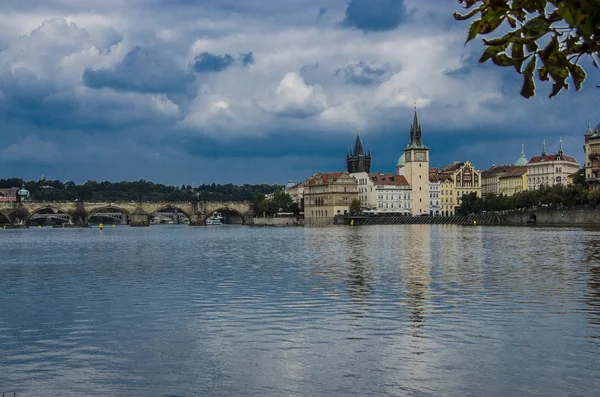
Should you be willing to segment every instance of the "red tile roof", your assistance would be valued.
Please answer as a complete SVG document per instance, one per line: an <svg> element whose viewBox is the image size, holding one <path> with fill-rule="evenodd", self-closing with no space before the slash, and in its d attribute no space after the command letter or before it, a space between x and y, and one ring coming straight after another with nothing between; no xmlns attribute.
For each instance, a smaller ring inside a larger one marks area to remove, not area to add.
<svg viewBox="0 0 600 397"><path fill-rule="evenodd" d="M535 156L531 158L528 164L555 161L565 161L569 162L578 163L576 159L574 157L565 155L555 154L551 154L553 155L539 156Z"/></svg>
<svg viewBox="0 0 600 397"><path fill-rule="evenodd" d="M388 185L405 186L409 185L407 181L404 176L400 176L392 174L370 173L369 177L375 185Z"/></svg>
<svg viewBox="0 0 600 397"><path fill-rule="evenodd" d="M336 182L334 181L341 176L343 172L334 172L330 173L319 173L315 174L310 178L308 180L308 185L312 185L316 184L318 177L319 176L320 176L322 183L325 184L332 182Z"/></svg>
<svg viewBox="0 0 600 397"><path fill-rule="evenodd" d="M524 165L523 167L517 167L514 169L510 171L499 177L499 179L506 178L521 176L527 173L527 169Z"/></svg>
<svg viewBox="0 0 600 397"><path fill-rule="evenodd" d="M510 172L516 168L518 168L516 166L512 165L493 165L488 169L481 172L482 177L489 177Z"/></svg>
<svg viewBox="0 0 600 397"><path fill-rule="evenodd" d="M456 171L458 169L464 165L464 162L458 162L442 167L439 171L439 173L447 173Z"/></svg>

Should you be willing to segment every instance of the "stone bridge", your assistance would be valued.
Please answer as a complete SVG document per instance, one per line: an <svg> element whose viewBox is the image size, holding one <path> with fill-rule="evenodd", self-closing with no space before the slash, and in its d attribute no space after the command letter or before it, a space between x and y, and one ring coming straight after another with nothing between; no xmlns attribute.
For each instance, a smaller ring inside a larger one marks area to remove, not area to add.
<svg viewBox="0 0 600 397"><path fill-rule="evenodd" d="M23 202L0 202L0 224L7 222L11 225L29 225L31 217L43 210L51 210L55 213L63 213L68 215L72 223L76 226L86 227L90 218L96 213L111 212L122 212L129 216L131 226L149 226L150 219L156 212L177 210L185 214L190 221L189 225L204 225L207 218L215 212L233 212L241 218L243 223L250 223L253 215L252 206L250 202L183 202L179 203L161 202L42 202L27 201Z"/></svg>

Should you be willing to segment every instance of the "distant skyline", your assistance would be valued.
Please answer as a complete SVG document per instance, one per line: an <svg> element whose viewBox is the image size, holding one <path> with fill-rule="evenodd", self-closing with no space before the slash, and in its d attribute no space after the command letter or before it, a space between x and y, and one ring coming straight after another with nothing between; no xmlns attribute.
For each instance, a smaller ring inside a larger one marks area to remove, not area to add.
<svg viewBox="0 0 600 397"><path fill-rule="evenodd" d="M598 105L600 74L593 66L584 64L589 75L582 92L566 91L549 100L550 83L539 84L537 97L527 100L519 96L521 78L511 69L476 63L482 46L475 42L464 45L469 23L453 21L452 12L461 8L457 1L381 0L303 0L247 2L240 0L181 0L89 1L61 0L28 1L4 0L0 7L0 179L12 176L69 180L148 180L172 185L212 183L284 183L288 180L302 181L317 171L343 171L348 147L353 145L358 127L366 149L372 151L372 171L392 172L409 138L409 129L415 102L423 128L423 142L431 148L431 167L468 159L479 169L518 160L524 143L527 158L540 154L544 138L549 152L557 152L561 136L565 152L583 162L583 136L590 122L593 129L600 121Z"/></svg>

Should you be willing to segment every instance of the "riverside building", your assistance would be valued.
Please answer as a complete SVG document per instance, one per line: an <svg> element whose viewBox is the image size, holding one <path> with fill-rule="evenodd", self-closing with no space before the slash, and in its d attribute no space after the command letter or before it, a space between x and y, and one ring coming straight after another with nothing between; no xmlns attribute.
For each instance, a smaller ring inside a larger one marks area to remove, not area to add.
<svg viewBox="0 0 600 397"><path fill-rule="evenodd" d="M326 225L333 224L335 216L349 213L351 203L354 199L358 199L358 187L356 178L351 175L346 171L341 172L325 173L319 172L304 182L304 213L306 225Z"/></svg>
<svg viewBox="0 0 600 397"><path fill-rule="evenodd" d="M600 122L593 131L589 124L585 137L584 151L585 155L585 177L591 191L592 190L600 190Z"/></svg>
<svg viewBox="0 0 600 397"><path fill-rule="evenodd" d="M575 158L564 154L562 146L562 138L560 138L560 150L555 154L548 154L546 150L546 144L544 139L542 152L540 156L535 156L530 159L527 165L527 174L528 190L534 190L538 189L542 186L552 186L556 184L567 186L570 175L578 171L580 167L580 165Z"/></svg>

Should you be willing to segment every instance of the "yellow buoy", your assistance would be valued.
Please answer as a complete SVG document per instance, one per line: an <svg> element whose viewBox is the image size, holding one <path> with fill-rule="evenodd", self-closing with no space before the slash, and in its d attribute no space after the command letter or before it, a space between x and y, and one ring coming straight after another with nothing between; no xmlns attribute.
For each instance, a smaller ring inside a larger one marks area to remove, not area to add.
<svg viewBox="0 0 600 397"><path fill-rule="evenodd" d="M41 229L42 228L41 225L38 225L38 229Z"/></svg>
<svg viewBox="0 0 600 397"><path fill-rule="evenodd" d="M474 226L478 225L477 224L476 220L474 220Z"/></svg>
<svg viewBox="0 0 600 397"><path fill-rule="evenodd" d="M350 225L353 226L354 224L354 220L351 220Z"/></svg>
<svg viewBox="0 0 600 397"><path fill-rule="evenodd" d="M103 224L101 224L103 223L99 224L99 229L102 230L103 228Z"/></svg>
<svg viewBox="0 0 600 397"><path fill-rule="evenodd" d="M114 228L115 226L113 223L112 227Z"/></svg>

